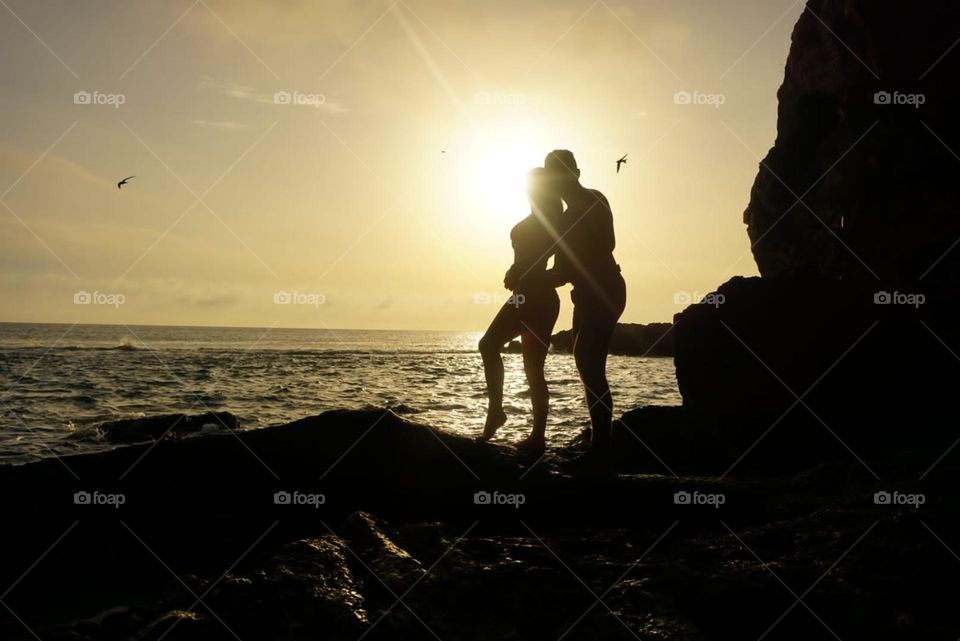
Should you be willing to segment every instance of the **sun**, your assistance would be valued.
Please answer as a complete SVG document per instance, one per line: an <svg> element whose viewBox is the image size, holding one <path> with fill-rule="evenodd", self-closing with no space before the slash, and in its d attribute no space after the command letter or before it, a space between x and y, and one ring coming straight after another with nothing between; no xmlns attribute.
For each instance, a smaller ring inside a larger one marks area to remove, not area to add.
<svg viewBox="0 0 960 641"><path fill-rule="evenodd" d="M465 133L457 145L449 153L448 161L455 163L454 187L464 211L469 211L471 217L478 216L501 228L505 223L518 221L531 210L526 196L527 176L532 167L542 166L543 158L550 149L536 124L528 122L510 122L473 128Z"/></svg>

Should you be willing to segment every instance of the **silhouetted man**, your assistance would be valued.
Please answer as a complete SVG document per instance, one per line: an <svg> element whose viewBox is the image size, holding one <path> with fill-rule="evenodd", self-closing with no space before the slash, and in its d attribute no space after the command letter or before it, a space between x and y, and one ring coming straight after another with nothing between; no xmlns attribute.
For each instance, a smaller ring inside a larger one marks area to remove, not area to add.
<svg viewBox="0 0 960 641"><path fill-rule="evenodd" d="M625 307L625 283L613 255L615 240L612 213L607 200L599 191L583 187L579 181L580 173L573 155L569 150L554 150L547 155L544 166L551 176L558 194L567 205L558 230L559 242L552 274L557 285L572 282L574 355L578 371L585 388L592 429L590 450L568 465L571 470L606 465L609 454L613 411L612 399L606 376L606 361L615 326Z"/></svg>

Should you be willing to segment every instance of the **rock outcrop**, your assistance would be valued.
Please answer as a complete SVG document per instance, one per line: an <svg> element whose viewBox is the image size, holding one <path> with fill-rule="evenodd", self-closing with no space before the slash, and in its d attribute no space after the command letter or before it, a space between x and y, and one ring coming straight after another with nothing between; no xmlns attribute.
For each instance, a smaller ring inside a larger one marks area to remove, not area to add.
<svg viewBox="0 0 960 641"><path fill-rule="evenodd" d="M674 345L671 323L658 323L644 324L620 323L616 326L609 353L620 355L660 357L674 356ZM555 334L552 338L551 344L554 350L562 352L572 352L574 336L572 330L565 330Z"/></svg>
<svg viewBox="0 0 960 641"><path fill-rule="evenodd" d="M915 4L864 0L810 0L796 25L779 98L777 139L760 166L744 217L761 278L735 278L719 287L721 305L692 305L675 317L677 380L687 409L732 435L760 438L768 430L794 432L795 441L822 437L858 453L877 446L906 447L900 439L934 438L948 446L954 438L938 418L960 382L960 317L955 292L960 272L960 172L960 125L953 113L960 102L960 55L955 47L960 11L958 3Z"/></svg>
<svg viewBox="0 0 960 641"><path fill-rule="evenodd" d="M960 252L947 252L960 235L960 182L956 179L960 173L960 126L954 114L960 97L960 57L955 49L960 6L952 2L917 4L897 0L885 3L868 0L810 0L794 29L783 83L778 93L777 139L761 165L744 216L758 268L764 278L800 274L873 281L894 285L953 281L960 275Z"/></svg>

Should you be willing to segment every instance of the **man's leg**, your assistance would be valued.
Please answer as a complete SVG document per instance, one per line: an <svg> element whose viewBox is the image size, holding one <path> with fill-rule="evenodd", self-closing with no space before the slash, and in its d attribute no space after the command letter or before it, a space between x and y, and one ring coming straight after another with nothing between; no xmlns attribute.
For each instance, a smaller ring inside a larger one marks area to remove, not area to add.
<svg viewBox="0 0 960 641"><path fill-rule="evenodd" d="M579 374L584 385L592 429L591 448L604 454L608 453L611 439L613 410L612 397L606 375L606 360L613 333L611 328L584 323L577 335L574 346L574 355Z"/></svg>
<svg viewBox="0 0 960 641"><path fill-rule="evenodd" d="M548 350L541 337L527 330L521 337L521 342L525 374L530 390L533 415L533 424L531 435L521 443L535 449L542 449L545 445L545 434L549 405L549 393L544 373L544 365Z"/></svg>

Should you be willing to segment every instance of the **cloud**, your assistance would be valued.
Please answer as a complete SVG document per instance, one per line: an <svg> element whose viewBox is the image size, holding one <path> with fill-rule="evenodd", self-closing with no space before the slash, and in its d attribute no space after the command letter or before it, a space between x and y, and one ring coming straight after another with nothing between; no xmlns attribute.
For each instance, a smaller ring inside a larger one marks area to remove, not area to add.
<svg viewBox="0 0 960 641"><path fill-rule="evenodd" d="M176 300L187 305L205 308L213 307L212 308L237 305L240 301L240 297L234 293L228 292L213 294L198 294L181 296Z"/></svg>
<svg viewBox="0 0 960 641"><path fill-rule="evenodd" d="M48 175L67 175L97 184L101 186L113 186L111 183L91 173L77 163L62 156L51 153L47 154L39 164L30 169L39 158L38 154L7 145L0 144L0 167L7 168L13 171L19 176L28 171L35 172L44 172Z"/></svg>
<svg viewBox="0 0 960 641"><path fill-rule="evenodd" d="M345 113L350 111L340 103L330 99L325 94L288 88L281 88L274 92L263 92L253 87L232 82L220 82L207 78L201 81L200 88L211 89L231 98L279 107L300 106L321 109L330 113ZM282 93L288 96L305 96L300 102L277 102L277 93Z"/></svg>
<svg viewBox="0 0 960 641"><path fill-rule="evenodd" d="M193 123L201 127L228 130L239 130L248 128L248 124L232 121L215 121L199 119L194 119Z"/></svg>

